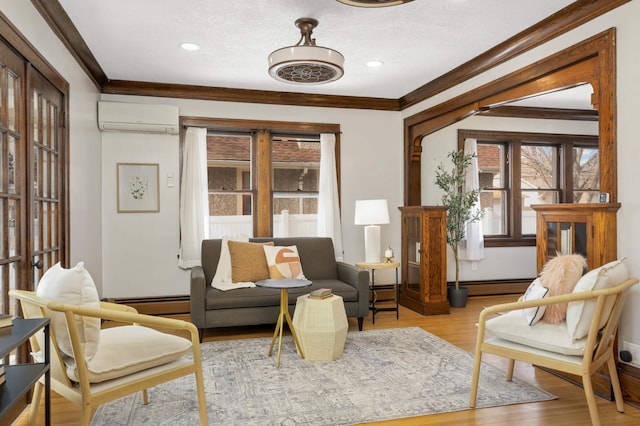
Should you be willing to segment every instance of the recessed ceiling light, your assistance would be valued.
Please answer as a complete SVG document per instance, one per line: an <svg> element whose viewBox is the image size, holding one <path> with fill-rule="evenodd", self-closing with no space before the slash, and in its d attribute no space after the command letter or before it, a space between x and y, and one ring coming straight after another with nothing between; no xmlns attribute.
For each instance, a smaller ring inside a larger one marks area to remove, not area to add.
<svg viewBox="0 0 640 426"><path fill-rule="evenodd" d="M198 44L190 42L184 42L180 44L180 47L185 50L191 51L195 51L200 49L200 47Z"/></svg>
<svg viewBox="0 0 640 426"><path fill-rule="evenodd" d="M340 2L348 5L362 7L373 7L371 8L399 5L405 3L413 1L414 0L337 0Z"/></svg>
<svg viewBox="0 0 640 426"><path fill-rule="evenodd" d="M383 61L379 60L371 60L366 62L366 66L369 67L373 68L380 67L383 65Z"/></svg>

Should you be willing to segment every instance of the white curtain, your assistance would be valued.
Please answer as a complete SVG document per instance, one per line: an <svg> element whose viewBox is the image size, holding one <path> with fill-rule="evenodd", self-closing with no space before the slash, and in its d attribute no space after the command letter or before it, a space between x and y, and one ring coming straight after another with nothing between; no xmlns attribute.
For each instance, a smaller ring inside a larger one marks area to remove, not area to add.
<svg viewBox="0 0 640 426"><path fill-rule="evenodd" d="M466 233L465 237L461 242L459 248L459 258L465 260L476 261L484 258L484 243L482 225L482 219L471 223L467 223L466 228ZM479 190L479 178L478 159L476 155L472 160L466 175L465 191ZM477 140L472 138L466 138L464 145L464 151L465 155L473 154L477 154ZM478 212L481 208L479 198L473 209Z"/></svg>
<svg viewBox="0 0 640 426"><path fill-rule="evenodd" d="M209 238L209 215L207 168L206 128L187 128L183 153L180 199L180 229L181 237L178 264L181 268L189 268L201 265L201 244L203 239Z"/></svg>
<svg viewBox="0 0 640 426"><path fill-rule="evenodd" d="M332 237L336 259L339 261L343 260L343 254L338 191L336 166L335 145L335 134L331 133L323 133L320 137L320 148L321 152L319 180L318 220L317 235L323 237Z"/></svg>

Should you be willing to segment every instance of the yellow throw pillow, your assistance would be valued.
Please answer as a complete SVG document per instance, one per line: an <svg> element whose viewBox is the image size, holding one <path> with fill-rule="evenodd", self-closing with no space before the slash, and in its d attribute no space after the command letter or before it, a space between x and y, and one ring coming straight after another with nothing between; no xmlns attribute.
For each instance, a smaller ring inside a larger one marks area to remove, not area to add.
<svg viewBox="0 0 640 426"><path fill-rule="evenodd" d="M228 243L230 253L232 270L232 282L254 282L270 278L269 272L263 248L264 245L268 245L273 246L273 242L262 243L240 242L230 240Z"/></svg>
<svg viewBox="0 0 640 426"><path fill-rule="evenodd" d="M305 279L299 257L297 247L295 246L265 246L263 247L271 279Z"/></svg>

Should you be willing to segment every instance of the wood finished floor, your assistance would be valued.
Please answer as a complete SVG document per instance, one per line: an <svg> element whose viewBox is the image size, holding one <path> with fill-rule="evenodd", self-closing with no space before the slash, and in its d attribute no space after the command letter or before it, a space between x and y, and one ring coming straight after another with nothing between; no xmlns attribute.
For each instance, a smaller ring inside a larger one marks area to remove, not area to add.
<svg viewBox="0 0 640 426"><path fill-rule="evenodd" d="M551 401L463 411L459 412L394 420L367 424L382 425L497 425L558 426L565 425L570 426L591 424L586 402L582 388L534 367L520 363L516 363L515 375L557 396L558 399ZM370 317L364 321L364 329L379 329L417 326L454 344L469 352L473 352L475 344L476 330L475 324L482 307L515 300L515 296L470 297L467 307L462 309L452 308L450 315L423 316L402 307L400 309L400 318L396 320L394 312L379 312L373 325ZM625 403L625 414L616 412L615 403L598 397L597 401L602 425L640 425L640 410ZM204 341L209 341L272 336L273 326L254 327L207 330ZM52 392L52 425L76 425L79 412L78 408ZM500 358L485 356L484 360L505 369L506 363ZM27 425L25 413L14 424L20 426ZM350 318L350 332L357 332L357 322ZM44 414L41 406L39 420L40 425L44 423ZM177 318L189 320L188 316Z"/></svg>

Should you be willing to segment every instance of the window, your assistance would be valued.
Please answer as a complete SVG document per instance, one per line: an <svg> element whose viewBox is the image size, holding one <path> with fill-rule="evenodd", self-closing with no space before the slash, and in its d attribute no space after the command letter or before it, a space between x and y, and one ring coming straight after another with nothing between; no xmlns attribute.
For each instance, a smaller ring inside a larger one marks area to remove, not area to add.
<svg viewBox="0 0 640 426"><path fill-rule="evenodd" d="M531 204L598 202L599 188L599 153L597 136L459 130L459 147L463 147L464 139L475 138L478 142L478 159L481 207L485 212L483 223L486 246L520 245L535 245L536 215Z"/></svg>
<svg viewBox="0 0 640 426"><path fill-rule="evenodd" d="M317 224L320 159L320 133L339 133L339 125L273 122L259 122L240 120L191 119L183 118L183 125L197 125L208 128L207 144L209 203L211 235L215 237L244 234L252 236L316 236ZM336 167L339 175L339 138L336 136Z"/></svg>

